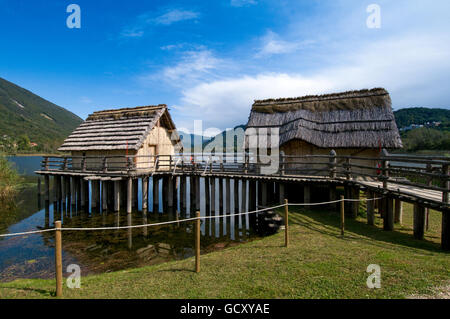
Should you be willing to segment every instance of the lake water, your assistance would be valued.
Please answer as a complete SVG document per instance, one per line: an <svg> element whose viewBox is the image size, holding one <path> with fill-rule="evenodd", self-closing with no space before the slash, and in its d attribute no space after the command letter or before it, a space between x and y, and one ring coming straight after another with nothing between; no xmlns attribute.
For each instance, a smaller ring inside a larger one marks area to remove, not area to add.
<svg viewBox="0 0 450 319"><path fill-rule="evenodd" d="M160 263L194 256L194 225L192 221L183 223L125 230L91 231L63 231L63 269L72 264L80 265L82 275L106 272ZM155 213L144 213L139 210L129 214L125 212L116 213L108 212L101 213L80 211L72 211L69 207L60 212L55 211L53 203L46 207L42 197L38 202L37 186L32 184L21 190L17 198L15 207L0 213L0 233L14 233L54 227L54 220L62 220L64 227L107 227L148 224L188 217L189 213L182 215ZM54 232L37 234L0 239L0 281L8 281L20 278L54 278ZM229 217L202 221L202 231L201 248L203 253L220 249L257 238L248 229L248 217L241 218ZM27 180L38 181L34 171L39 169L42 157L9 157L19 171L28 176ZM205 203L203 193L201 199L201 213L205 216ZM150 191L150 207L152 207L151 188ZM230 203L234 203L232 191ZM218 189L215 196L218 203ZM139 208L143 207L140 200Z"/></svg>

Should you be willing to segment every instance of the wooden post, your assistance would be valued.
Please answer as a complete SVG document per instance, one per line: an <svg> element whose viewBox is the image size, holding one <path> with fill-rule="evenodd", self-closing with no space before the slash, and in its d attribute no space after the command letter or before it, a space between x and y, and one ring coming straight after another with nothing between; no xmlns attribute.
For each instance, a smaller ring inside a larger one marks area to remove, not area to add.
<svg viewBox="0 0 450 319"><path fill-rule="evenodd" d="M201 227L200 229L201 224L200 215L200 211L197 211L196 213L197 221L196 219L195 236L195 269L196 273L199 273L200 271L200 235Z"/></svg>
<svg viewBox="0 0 450 319"><path fill-rule="evenodd" d="M215 217L216 213L216 186L215 179L216 178L212 177L210 179L210 201L211 211L210 215ZM216 231L215 227L216 223L216 219L214 218L215 219L211 219L211 234L214 238L216 235L215 231Z"/></svg>
<svg viewBox="0 0 450 319"><path fill-rule="evenodd" d="M181 177L180 175L180 210L182 215L186 214L186 176L182 175Z"/></svg>
<svg viewBox="0 0 450 319"><path fill-rule="evenodd" d="M394 229L394 217L393 202L393 198L386 196L384 202L384 207L385 217L383 221L383 229L386 231L393 231Z"/></svg>
<svg viewBox="0 0 450 319"><path fill-rule="evenodd" d="M359 209L360 201L359 203L360 195L360 188L355 186L351 188L351 192L352 194L351 198L356 201L351 202L352 211L351 212L351 217L354 219L356 219L359 213Z"/></svg>
<svg viewBox="0 0 450 319"><path fill-rule="evenodd" d="M341 232L341 236L344 236L345 224L345 205L344 196L341 195L340 215L340 220Z"/></svg>
<svg viewBox="0 0 450 319"><path fill-rule="evenodd" d="M221 178L218 179L219 185L219 215L222 215L224 211L224 207L223 186L223 179Z"/></svg>
<svg viewBox="0 0 450 319"><path fill-rule="evenodd" d="M284 183L280 182L279 185L279 201L280 205L284 201L286 197L285 196L285 187Z"/></svg>
<svg viewBox="0 0 450 319"><path fill-rule="evenodd" d="M370 191L368 191L367 196L368 201L367 202L367 224L373 226L375 223L374 206L375 202L374 202L373 198L375 198L374 193Z"/></svg>
<svg viewBox="0 0 450 319"><path fill-rule="evenodd" d="M446 251L450 251L450 211L445 209L442 213L442 230L441 243L442 249Z"/></svg>
<svg viewBox="0 0 450 319"><path fill-rule="evenodd" d="M226 215L230 215L232 213L231 210L231 193L230 178L226 178L225 180L226 190L225 188L226 206ZM227 216L226 220L227 222L226 227L227 225L227 236L230 236L231 232L231 222L230 217Z"/></svg>
<svg viewBox="0 0 450 319"><path fill-rule="evenodd" d="M131 177L128 178L127 191L127 213L130 214L132 213L132 195L133 181Z"/></svg>
<svg viewBox="0 0 450 319"><path fill-rule="evenodd" d="M210 182L208 177L205 177L204 180L204 190L205 210L205 216L210 216L210 207L211 209L210 200ZM205 232L206 236L209 236L210 228L209 230L210 221L212 220L208 219L205 219Z"/></svg>
<svg viewBox="0 0 450 319"><path fill-rule="evenodd" d="M401 200L400 199L396 199L395 202L395 212L394 223L400 224L400 225L402 224L403 210L403 204Z"/></svg>
<svg viewBox="0 0 450 319"><path fill-rule="evenodd" d="M417 239L422 240L424 239L425 225L425 210L423 206L419 204L414 204L414 219L413 223L414 233L414 237Z"/></svg>
<svg viewBox="0 0 450 319"><path fill-rule="evenodd" d="M168 179L168 191L167 189L168 194L168 198L166 198L166 199L168 203L169 211L170 211L173 209L174 205L173 198L174 200L174 194L173 196L174 190L174 184L172 180L173 178L173 176L170 176Z"/></svg>
<svg viewBox="0 0 450 319"><path fill-rule="evenodd" d="M450 166L448 165L443 165L442 175L444 176L442 183L443 188L447 190L442 193L442 201L447 204L450 202L449 193L450 195L450 180L448 179L450 174Z"/></svg>
<svg viewBox="0 0 450 319"><path fill-rule="evenodd" d="M56 288L56 296L61 298L62 294L63 279L62 270L62 242L61 225L61 221L55 221L55 229L56 227L55 236L55 266Z"/></svg>
<svg viewBox="0 0 450 319"><path fill-rule="evenodd" d="M118 181L114 181L114 210L115 212L119 212L120 210L120 181L116 180Z"/></svg>
<svg viewBox="0 0 450 319"><path fill-rule="evenodd" d="M132 199L133 197L132 203L132 207L137 210L138 210L138 199L139 201L138 194L138 188L139 182L138 178L134 179L133 178L132 193Z"/></svg>
<svg viewBox="0 0 450 319"><path fill-rule="evenodd" d="M252 180L249 180L249 196L248 207L248 211L251 212L256 210L256 181ZM253 229L256 225L256 214L253 213L248 215L249 221L249 226Z"/></svg>
<svg viewBox="0 0 450 319"><path fill-rule="evenodd" d="M45 175L44 178L44 184L45 200L48 204L50 200L50 188L49 183L50 185L49 179L49 175Z"/></svg>
<svg viewBox="0 0 450 319"><path fill-rule="evenodd" d="M388 171L389 165L389 161L388 161L385 159L384 158L382 162L383 174L383 188L386 189L388 188L389 170ZM382 151L382 155L383 157L387 157L389 155L386 149L383 149Z"/></svg>
<svg viewBox="0 0 450 319"><path fill-rule="evenodd" d="M200 210L200 195L201 197L200 190L200 178L201 177L197 176L194 178L196 179L195 186L195 196L196 210Z"/></svg>
<svg viewBox="0 0 450 319"><path fill-rule="evenodd" d="M268 187L267 182L264 181L260 183L261 187L261 205L265 207L267 207L268 199L267 200L268 194Z"/></svg>
<svg viewBox="0 0 450 319"><path fill-rule="evenodd" d="M336 201L337 199L336 185L332 184L329 187L329 201ZM336 211L338 206L337 203L333 203L329 204L330 209L333 209L331 210Z"/></svg>
<svg viewBox="0 0 450 319"><path fill-rule="evenodd" d="M107 185L107 181L102 181L102 211L106 212L108 208L107 202L108 204L107 198L108 194L107 190L108 186Z"/></svg>
<svg viewBox="0 0 450 319"><path fill-rule="evenodd" d="M158 177L153 176L152 178L153 180L153 213L159 213L159 185L160 181Z"/></svg>
<svg viewBox="0 0 450 319"><path fill-rule="evenodd" d="M76 206L76 178L74 177L70 177L70 186L71 200L71 204L73 207Z"/></svg>
<svg viewBox="0 0 450 319"><path fill-rule="evenodd" d="M149 211L148 210L148 196L149 182L149 178L147 177L143 177L142 180L142 210L145 212Z"/></svg>
<svg viewBox="0 0 450 319"><path fill-rule="evenodd" d="M247 212L247 180L243 179L242 178L241 185L241 213L243 213ZM246 221L247 219L247 215L241 215L242 234L243 236L246 235L246 231L247 225Z"/></svg>
<svg viewBox="0 0 450 319"><path fill-rule="evenodd" d="M84 208L86 203L86 183L83 177L80 177L79 181L80 183L80 194L81 208Z"/></svg>
<svg viewBox="0 0 450 319"><path fill-rule="evenodd" d="M233 183L234 187L234 212L235 214L239 214L239 181L238 179L234 179ZM235 215L234 218L235 240L239 239L239 215Z"/></svg>
<svg viewBox="0 0 450 319"><path fill-rule="evenodd" d="M288 218L289 212L288 201L289 200L285 199L285 247L288 247L289 245L289 223Z"/></svg>
<svg viewBox="0 0 450 319"><path fill-rule="evenodd" d="M311 203L311 189L310 185L304 185L303 189L304 191L303 196L304 194L303 203L307 204L310 203ZM304 206L305 208L309 208L311 206Z"/></svg>

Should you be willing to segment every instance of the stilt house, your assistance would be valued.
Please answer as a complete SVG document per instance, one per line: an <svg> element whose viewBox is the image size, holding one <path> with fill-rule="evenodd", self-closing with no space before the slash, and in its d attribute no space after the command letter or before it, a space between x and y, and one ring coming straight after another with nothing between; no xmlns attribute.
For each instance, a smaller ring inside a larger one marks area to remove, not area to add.
<svg viewBox="0 0 450 319"><path fill-rule="evenodd" d="M254 102L246 129L245 146L247 150L258 148L252 141L256 141L254 136L259 134L258 138L266 138L270 141L270 137L264 137L265 131L271 128L279 129L279 151L286 155L289 162L289 156L320 155L329 155L331 150L335 150L338 155L344 155L371 157L379 157L382 148L391 149L401 148L402 144L392 109L389 93L385 89L377 88L376 89L355 91L324 95L262 100L258 100ZM290 160L297 163L288 166L288 168L305 168L312 174L315 168L320 169L319 165L302 165L299 158ZM376 167L378 161L360 163L365 166ZM315 160L319 163L320 159L308 159L307 161Z"/></svg>
<svg viewBox="0 0 450 319"><path fill-rule="evenodd" d="M94 112L67 138L58 150L71 153L73 157L73 166L81 165L81 159L85 157L86 165L90 168L103 165L101 157L108 157L108 167L116 169L125 168L127 164L126 156L134 156L133 161L137 169L152 169L154 164L154 155L172 155L181 150L181 142L174 123L166 105L130 108Z"/></svg>

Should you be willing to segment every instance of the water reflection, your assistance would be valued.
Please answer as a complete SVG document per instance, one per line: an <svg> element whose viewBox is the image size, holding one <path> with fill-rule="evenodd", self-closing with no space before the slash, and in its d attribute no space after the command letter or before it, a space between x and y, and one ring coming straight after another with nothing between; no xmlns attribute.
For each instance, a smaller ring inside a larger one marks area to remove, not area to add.
<svg viewBox="0 0 450 319"><path fill-rule="evenodd" d="M190 257L194 255L194 222L179 222L175 224L119 230L84 231L63 231L63 269L73 263L80 265L83 275L107 272L153 264ZM64 227L88 228L138 225L180 220L192 216L195 204L190 204L190 185L188 177L186 185L186 197L184 205L178 200L174 208L166 210L165 214L153 211L134 211L131 215L124 212L115 213L102 209L81 208L79 203L72 204L70 197L64 201L48 203L38 196L36 183L19 194L13 220L3 226L0 231L6 233L52 228L55 220L61 220ZM20 278L54 278L54 234L49 232L20 237L0 239L0 281L8 281ZM209 252L255 238L248 229L246 215L239 217L214 218L202 220L201 227L201 248L203 253ZM216 182L214 204L206 205L203 192L200 200L201 216L218 216L228 211L235 212L235 201L232 193L227 206L219 205L219 198L225 197L219 195L220 185ZM149 208L154 207L152 186L149 190ZM157 211L163 211L163 199L160 193ZM142 209L141 185L139 185L139 209ZM203 191L205 181L201 180Z"/></svg>

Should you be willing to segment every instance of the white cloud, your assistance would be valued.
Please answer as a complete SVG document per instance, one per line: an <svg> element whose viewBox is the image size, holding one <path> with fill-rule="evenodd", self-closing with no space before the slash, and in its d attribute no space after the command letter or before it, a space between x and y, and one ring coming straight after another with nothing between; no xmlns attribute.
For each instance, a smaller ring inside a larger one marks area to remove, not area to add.
<svg viewBox="0 0 450 319"><path fill-rule="evenodd" d="M408 37L394 37L374 42L357 50L335 53L336 64L307 73L292 72L286 73L263 73L252 76L242 76L199 83L183 90L181 102L177 109L177 119L187 127L191 127L193 119L205 119L205 126L219 127L223 129L247 122L253 100L258 99L301 96L305 95L337 92L341 91L377 87L384 87L390 91L394 107L419 106L430 106L442 99L442 94L450 95L443 86L436 86L436 83L450 83L450 35L443 39L442 35L415 34Z"/></svg>
<svg viewBox="0 0 450 319"><path fill-rule="evenodd" d="M246 6L258 4L256 0L231 0L230 3L231 6L237 7L241 7Z"/></svg>
<svg viewBox="0 0 450 319"><path fill-rule="evenodd" d="M273 55L278 54L283 54L292 53L314 42L312 41L285 41L281 39L277 34L269 30L265 36L262 39L263 44L256 55L256 57L264 57Z"/></svg>
<svg viewBox="0 0 450 319"><path fill-rule="evenodd" d="M193 86L201 81L217 79L216 71L228 63L225 60L218 58L208 49L203 48L196 51L187 51L183 53L178 63L172 66L168 66L157 72L142 76L140 78L141 83L146 85L151 84L155 81L165 81L171 85L178 87Z"/></svg>
<svg viewBox="0 0 450 319"><path fill-rule="evenodd" d="M183 10L175 9L167 12L157 17L153 20L156 23L154 24L170 25L176 22L178 22L186 20L190 20L198 18L200 14L198 12L187 10Z"/></svg>
<svg viewBox="0 0 450 319"><path fill-rule="evenodd" d="M120 37L125 38L140 38L144 36L146 31L153 26L161 25L164 26L168 26L178 22L196 19L200 16L199 12L188 10L175 9L171 9L162 14L155 17L155 14L150 12L144 13L138 16L133 24L124 28L120 33Z"/></svg>

